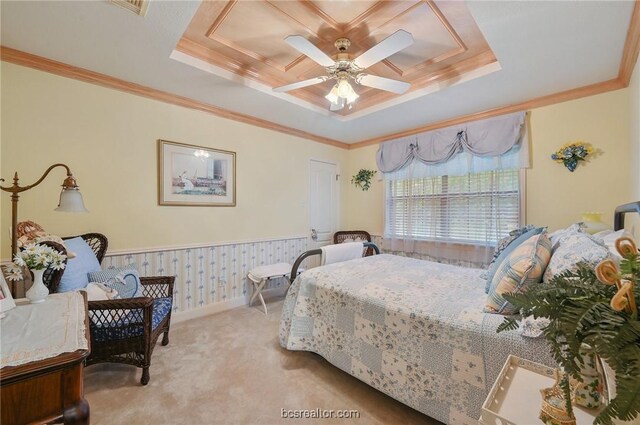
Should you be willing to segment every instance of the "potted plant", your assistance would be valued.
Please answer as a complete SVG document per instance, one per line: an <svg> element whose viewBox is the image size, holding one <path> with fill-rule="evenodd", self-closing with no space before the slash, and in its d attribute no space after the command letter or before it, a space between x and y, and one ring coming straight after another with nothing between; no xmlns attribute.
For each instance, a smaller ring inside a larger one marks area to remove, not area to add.
<svg viewBox="0 0 640 425"><path fill-rule="evenodd" d="M594 424L610 424L614 418L629 421L640 416L640 323L638 319L639 291L634 291L634 287L640 282L640 257L636 245L630 238L622 237L615 244L622 258L619 268L612 260L605 260L593 269L581 263L576 271L563 272L546 284L542 283L533 286L525 293L504 296L525 316L532 315L536 318L546 318L550 323L542 330L555 359L565 372L559 386L563 389L567 413L573 418L571 380L584 381L581 372L587 362L583 357L585 345L612 368L616 376L616 395L598 415ZM499 327L498 332L518 328L517 317L507 317Z"/></svg>
<svg viewBox="0 0 640 425"><path fill-rule="evenodd" d="M371 178L376 174L375 170L360 169L358 173L352 177L351 183L360 188L364 191L366 191L370 188L371 182Z"/></svg>

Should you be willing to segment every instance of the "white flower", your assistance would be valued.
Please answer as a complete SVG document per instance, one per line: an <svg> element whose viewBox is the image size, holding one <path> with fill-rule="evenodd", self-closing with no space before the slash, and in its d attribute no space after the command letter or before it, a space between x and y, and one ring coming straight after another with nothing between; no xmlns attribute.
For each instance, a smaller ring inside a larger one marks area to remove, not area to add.
<svg viewBox="0 0 640 425"><path fill-rule="evenodd" d="M38 245L34 243L32 243L25 246L20 254L24 257L26 255L37 254L41 252L41 245Z"/></svg>
<svg viewBox="0 0 640 425"><path fill-rule="evenodd" d="M51 268L54 270L63 270L66 266L67 265L63 263L61 264L55 264L51 265Z"/></svg>
<svg viewBox="0 0 640 425"><path fill-rule="evenodd" d="M22 267L26 266L26 263L24 259L18 254L16 254L13 264L14 264L17 266Z"/></svg>
<svg viewBox="0 0 640 425"><path fill-rule="evenodd" d="M8 265L5 269L8 274L7 276L6 276L9 281L17 281L22 280L23 277L21 267L18 267L13 264Z"/></svg>
<svg viewBox="0 0 640 425"><path fill-rule="evenodd" d="M66 256L60 253L49 246L34 244L33 243L28 245L20 252L15 255L13 265L16 267L27 267L34 270L42 270L51 267L56 270L60 270L64 269Z"/></svg>

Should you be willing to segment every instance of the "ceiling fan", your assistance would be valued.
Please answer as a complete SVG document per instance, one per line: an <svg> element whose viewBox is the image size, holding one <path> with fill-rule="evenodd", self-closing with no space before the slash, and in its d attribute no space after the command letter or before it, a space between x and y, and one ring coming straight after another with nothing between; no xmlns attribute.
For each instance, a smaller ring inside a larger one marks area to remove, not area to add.
<svg viewBox="0 0 640 425"><path fill-rule="evenodd" d="M367 68L406 48L414 42L412 35L408 32L400 29L354 59L347 51L351 43L348 38L340 38L336 40L334 45L338 50L334 60L301 35L293 35L286 37L284 41L325 68L327 75L273 88L274 92L284 92L321 83L330 80L336 80L336 83L325 98L331 102L330 111L338 111L346 105L350 106L359 96L348 81L353 80L357 84L391 92L401 95L409 89L410 83L369 74L362 72Z"/></svg>

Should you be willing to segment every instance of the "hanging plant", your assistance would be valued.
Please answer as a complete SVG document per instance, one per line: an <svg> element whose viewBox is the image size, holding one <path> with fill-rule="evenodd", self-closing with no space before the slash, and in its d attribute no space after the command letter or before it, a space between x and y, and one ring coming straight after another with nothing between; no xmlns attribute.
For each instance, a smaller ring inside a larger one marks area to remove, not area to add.
<svg viewBox="0 0 640 425"><path fill-rule="evenodd" d="M376 174L375 170L360 169L358 173L352 177L351 181L356 187L360 187L363 191L367 191L370 187L371 183L371 178Z"/></svg>
<svg viewBox="0 0 640 425"><path fill-rule="evenodd" d="M585 161L588 156L593 152L593 148L588 144L581 141L568 143L563 146L556 152L551 155L551 159L557 162L564 164L567 169L572 172L576 169L579 161Z"/></svg>

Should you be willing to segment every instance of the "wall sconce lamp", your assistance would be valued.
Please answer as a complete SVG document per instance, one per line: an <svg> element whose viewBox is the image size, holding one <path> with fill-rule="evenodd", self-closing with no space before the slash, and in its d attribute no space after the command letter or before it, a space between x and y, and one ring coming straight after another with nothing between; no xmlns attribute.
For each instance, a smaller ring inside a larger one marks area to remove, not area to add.
<svg viewBox="0 0 640 425"><path fill-rule="evenodd" d="M40 178L35 183L25 186L18 185L19 180L17 171L14 175L12 186L0 186L1 190L11 193L12 209L12 222L11 235L12 239L11 248L12 249L11 258L13 258L17 252L17 209L19 197L19 193L26 191L40 184L55 167L64 167L67 172L67 176L63 182L58 206L55 211L67 212L84 213L88 212L84 205L82 195L76 182L68 166L60 162L49 167ZM0 181L5 181L1 177Z"/></svg>

